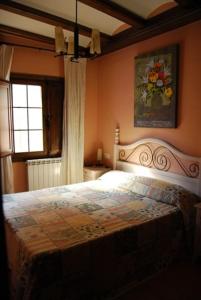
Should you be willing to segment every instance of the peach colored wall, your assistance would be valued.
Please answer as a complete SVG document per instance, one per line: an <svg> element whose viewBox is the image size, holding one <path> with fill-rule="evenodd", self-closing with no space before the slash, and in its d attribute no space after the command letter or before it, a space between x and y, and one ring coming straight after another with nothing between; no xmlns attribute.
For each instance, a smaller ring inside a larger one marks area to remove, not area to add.
<svg viewBox="0 0 201 300"><path fill-rule="evenodd" d="M98 94L98 87L97 74L98 76L97 67L97 62L95 61L90 61L87 63L86 82L86 90L85 113L85 138L84 136L85 143L84 154L85 160L85 164L90 164L94 162L95 162L96 156L96 150L98 145L97 142L97 130L98 122L97 124L98 108L98 104L97 100Z"/></svg>
<svg viewBox="0 0 201 300"><path fill-rule="evenodd" d="M194 155L201 156L201 138L200 134L201 124L201 103L200 94L201 78L200 74L201 66L201 41L200 37L201 27L201 21L199 21L175 30L136 44L105 56L98 60L98 135L99 143L103 143L104 151L112 156L114 135L114 130L117 123L120 125L120 139L121 143L129 143L145 137L155 137L163 139L190 155ZM146 128L134 128L133 122L134 110L134 82L135 78L134 65L134 57L140 54L170 45L177 43L180 45L179 66L179 86L178 109L178 127L174 129Z"/></svg>
<svg viewBox="0 0 201 300"><path fill-rule="evenodd" d="M201 65L201 41L199 34L201 27L200 21L136 44L121 50L102 57L94 61L90 61L87 66L86 98L85 109L85 162L89 163L96 158L96 150L98 145L103 145L104 152L109 153L112 159L114 134L114 130L117 123L121 126L121 143L129 143L135 141L140 138L149 137L157 137L166 140L188 154L201 156L201 139L199 135L199 130L201 127L201 120L200 116L201 108L200 93L201 79L200 75ZM134 108L134 57L140 54L175 43L180 43L179 91L178 108L178 126L176 129L145 128L134 128L133 124ZM12 72L16 72L49 75L56 76L63 76L63 64L61 59L54 58L52 53L40 51L24 49L16 49L12 67ZM14 164L14 171L16 191L22 191L26 189L26 178L22 177L20 181L18 177L23 168L23 164Z"/></svg>
<svg viewBox="0 0 201 300"><path fill-rule="evenodd" d="M13 162L13 166L14 182L14 190L15 192L19 192L26 191L28 186L27 166L25 162L15 162L14 164Z"/></svg>
<svg viewBox="0 0 201 300"><path fill-rule="evenodd" d="M12 63L11 72L21 73L34 74L40 75L59 76L64 76L63 58L59 57L55 58L54 56L54 52L43 51L34 49L24 48L17 48L17 46L14 50L13 62Z"/></svg>
<svg viewBox="0 0 201 300"><path fill-rule="evenodd" d="M64 76L63 58L55 58L53 53L39 50L35 50L24 48L15 48L11 72L20 73L26 73L42 75L57 76ZM95 155L97 147L97 65L96 61L91 61L87 64L86 83L86 91L85 114L85 160L88 164L95 159ZM18 192L27 190L27 172L25 163L13 163L14 169L14 182L15 192Z"/></svg>

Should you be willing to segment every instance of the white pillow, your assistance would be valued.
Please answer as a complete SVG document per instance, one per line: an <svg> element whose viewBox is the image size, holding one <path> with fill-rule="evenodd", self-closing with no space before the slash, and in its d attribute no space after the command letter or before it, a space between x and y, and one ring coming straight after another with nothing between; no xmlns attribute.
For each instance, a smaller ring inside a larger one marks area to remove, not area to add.
<svg viewBox="0 0 201 300"><path fill-rule="evenodd" d="M127 189L131 186L135 179L135 175L132 173L130 173L118 170L112 170L102 175L99 179L100 180L106 184L110 185L113 187Z"/></svg>

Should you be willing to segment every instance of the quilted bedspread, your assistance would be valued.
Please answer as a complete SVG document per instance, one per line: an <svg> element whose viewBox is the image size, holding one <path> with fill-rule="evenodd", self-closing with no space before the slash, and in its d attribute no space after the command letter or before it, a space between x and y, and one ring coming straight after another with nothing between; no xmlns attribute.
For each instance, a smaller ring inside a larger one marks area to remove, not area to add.
<svg viewBox="0 0 201 300"><path fill-rule="evenodd" d="M13 299L63 299L98 299L100 295L104 297L120 287L131 282L139 282L164 266L173 258L178 250L183 232L183 220L180 210L175 206L151 199L142 195L117 188L110 188L99 180L83 183L9 195L4 195L4 211L6 223L6 233L8 242L9 262L11 273Z"/></svg>

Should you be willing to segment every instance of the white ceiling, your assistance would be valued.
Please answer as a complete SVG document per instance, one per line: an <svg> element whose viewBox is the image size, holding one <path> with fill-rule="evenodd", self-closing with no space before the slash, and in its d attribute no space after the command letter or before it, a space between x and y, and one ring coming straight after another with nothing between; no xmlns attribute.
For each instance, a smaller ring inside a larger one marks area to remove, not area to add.
<svg viewBox="0 0 201 300"><path fill-rule="evenodd" d="M143 18L147 18L153 11L162 5L168 3L172 3L176 2L172 0L167 1L169 0L115 0L111 1L114 2L119 5L143 17Z"/></svg>
<svg viewBox="0 0 201 300"><path fill-rule="evenodd" d="M86 5L82 3L78 2L78 23L91 28L95 28L109 35L111 35L119 29L124 23L108 15ZM9 12L0 9L0 22L1 24L13 27L35 33L43 35L49 37L54 37L54 26L47 24L25 17ZM75 0L16 0L15 2L38 9L43 11L63 18L71 21L75 21ZM156 9L162 5L168 3L174 3L174 0L115 0L111 1L119 5L142 17L146 18ZM86 47L89 42L89 38L80 35L80 45ZM74 33L65 31L66 38Z"/></svg>

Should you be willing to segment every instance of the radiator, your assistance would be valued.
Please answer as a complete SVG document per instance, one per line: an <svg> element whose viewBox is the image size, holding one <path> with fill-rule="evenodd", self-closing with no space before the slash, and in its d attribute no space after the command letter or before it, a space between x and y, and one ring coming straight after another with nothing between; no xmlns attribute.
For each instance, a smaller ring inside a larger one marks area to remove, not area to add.
<svg viewBox="0 0 201 300"><path fill-rule="evenodd" d="M28 185L29 191L39 189L50 187L58 186L61 185L61 158L52 158L48 159L39 159L29 160L27 161L28 169Z"/></svg>

